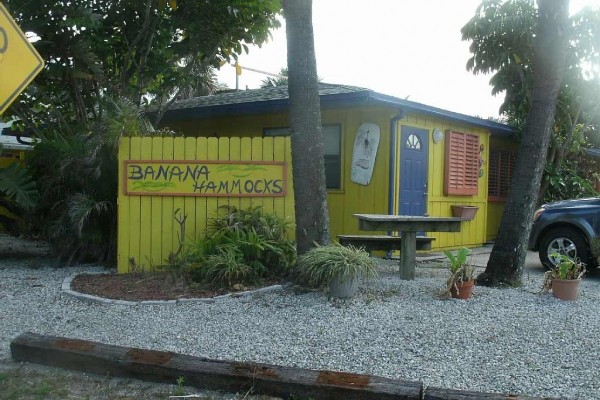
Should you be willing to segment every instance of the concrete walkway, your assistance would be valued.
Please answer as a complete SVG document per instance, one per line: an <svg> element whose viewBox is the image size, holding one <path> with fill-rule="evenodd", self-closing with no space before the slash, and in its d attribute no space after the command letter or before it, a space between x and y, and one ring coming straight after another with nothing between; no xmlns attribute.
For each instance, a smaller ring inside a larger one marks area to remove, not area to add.
<svg viewBox="0 0 600 400"><path fill-rule="evenodd" d="M474 265L485 268L489 259L490 254L492 250L492 245L484 245L483 247L471 248L472 253L469 257L469 262ZM537 252L528 251L527 254L525 264L525 272L532 274L543 274L545 271L541 263ZM417 253L417 262L443 261L446 260L446 256L441 252L431 252L429 253Z"/></svg>

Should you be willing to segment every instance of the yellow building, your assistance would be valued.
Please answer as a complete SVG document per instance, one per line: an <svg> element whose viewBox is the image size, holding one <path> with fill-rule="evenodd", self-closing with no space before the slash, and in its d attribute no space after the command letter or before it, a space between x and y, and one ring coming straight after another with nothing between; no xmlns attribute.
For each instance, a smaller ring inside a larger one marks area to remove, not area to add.
<svg viewBox="0 0 600 400"><path fill-rule="evenodd" d="M430 233L435 239L433 248L451 248L481 245L495 236L514 161L515 139L511 128L503 124L457 113L351 86L327 84L320 84L324 152L332 237L341 234L360 234L355 213L451 216L454 205L466 205L479 207L472 221L463 223L461 233ZM189 137L267 137L288 135L288 102L287 86L232 92L174 102L160 123Z"/></svg>

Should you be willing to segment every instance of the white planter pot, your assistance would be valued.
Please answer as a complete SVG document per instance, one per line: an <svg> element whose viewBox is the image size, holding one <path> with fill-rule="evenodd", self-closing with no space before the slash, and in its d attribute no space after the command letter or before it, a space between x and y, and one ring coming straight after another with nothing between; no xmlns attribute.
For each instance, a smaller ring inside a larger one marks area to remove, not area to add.
<svg viewBox="0 0 600 400"><path fill-rule="evenodd" d="M344 298L348 298L353 297L356 293L358 289L359 281L359 277L341 279L339 274L333 278L329 284L330 293L332 297Z"/></svg>

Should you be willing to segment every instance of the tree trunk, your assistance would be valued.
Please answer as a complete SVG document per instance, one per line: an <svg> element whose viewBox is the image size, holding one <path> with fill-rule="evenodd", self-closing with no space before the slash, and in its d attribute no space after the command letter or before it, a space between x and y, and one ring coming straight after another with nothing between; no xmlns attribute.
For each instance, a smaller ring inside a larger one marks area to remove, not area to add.
<svg viewBox="0 0 600 400"><path fill-rule="evenodd" d="M538 13L533 70L534 74L534 81L531 107L527 116L526 125L518 155L516 170L512 181L510 194L503 213L498 234L485 271L477 278L478 284L495 285L520 285L534 209L537 202L539 190L553 125L557 99L564 71L568 36L568 0L538 0Z"/></svg>
<svg viewBox="0 0 600 400"><path fill-rule="evenodd" d="M288 87L290 102L290 122L295 208L297 248L298 254L303 254L316 244L326 244L330 243L329 222L325 176L320 107L312 22L312 0L283 0L283 7L286 23L289 80Z"/></svg>

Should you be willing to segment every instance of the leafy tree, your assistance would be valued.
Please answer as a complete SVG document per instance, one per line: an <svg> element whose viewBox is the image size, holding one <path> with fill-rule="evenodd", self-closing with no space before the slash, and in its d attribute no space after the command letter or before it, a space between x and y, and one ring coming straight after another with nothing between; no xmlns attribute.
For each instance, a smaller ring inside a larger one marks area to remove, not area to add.
<svg viewBox="0 0 600 400"><path fill-rule="evenodd" d="M129 136L139 136L165 134L165 132L155 132L139 108L134 104L125 99L112 102L105 99L103 115L89 125L89 131L80 130L70 136L59 132L43 138L35 146L29 163L42 195L38 204L35 217L41 221L41 229L55 254L61 259L71 261L93 261L113 263L116 257L117 207L118 174L117 153L119 140L125 131Z"/></svg>
<svg viewBox="0 0 600 400"><path fill-rule="evenodd" d="M287 38L289 82L288 87L290 102L290 121L293 170L297 250L299 255L305 253L317 244L328 244L330 240L324 161L322 155L322 135L320 105L312 23L312 0L299 1L295 0L283 0L283 8L286 21L286 34Z"/></svg>
<svg viewBox="0 0 600 400"><path fill-rule="evenodd" d="M582 156L584 150L597 134L600 123L600 81L595 74L600 64L600 10L585 9L570 18L568 31L569 39L565 72L557 103L556 115L547 158L545 174L540 187L539 199L548 200L561 196L574 197L593 194L593 189L582 181L593 179L593 171L587 168L587 164L577 162ZM531 106L534 70L533 65L534 34L537 12L533 0L484 0L475 15L462 29L463 39L472 41L471 46L472 57L468 61L467 68L475 73L494 73L490 81L493 94L505 93L505 98L500 110L519 133L523 130L526 117ZM569 185L566 181L580 181L581 185ZM585 190L581 192L576 191L577 186ZM574 190L564 190L570 186Z"/></svg>
<svg viewBox="0 0 600 400"><path fill-rule="evenodd" d="M34 44L46 62L46 68L30 87L8 111L34 130L41 125L61 124L61 131L69 134L78 129L71 124L85 124L103 113L101 97L126 98L136 104L151 103L160 108L166 107L187 89L214 85L210 73L211 69L247 50L247 43L261 43L268 38L269 29L279 25L276 16L280 9L279 0L217 0L208 2L151 0L140 1L132 0L109 1L84 0L36 2L21 0L8 0L4 2L24 31L31 33L39 38Z"/></svg>
<svg viewBox="0 0 600 400"><path fill-rule="evenodd" d="M501 221L498 234L491 254L485 272L477 277L479 283L496 285L503 284L515 285L520 283L534 208L536 204L548 147L555 122L554 118L567 58L569 38L568 0L538 0L538 10L536 20L533 61L531 65L533 81L531 88L531 99L528 110L510 193ZM527 96L527 91L519 90L516 86L507 91L507 96ZM500 2L485 2L496 4ZM516 66L515 70L522 69Z"/></svg>
<svg viewBox="0 0 600 400"><path fill-rule="evenodd" d="M156 134L139 107L150 104L159 110L153 123L157 125L164 109L177 99L208 92L214 89L214 68L247 50L247 43L261 43L268 38L270 28L278 26L277 15L280 10L279 0L214 0L210 1L174 0L118 0L53 0L45 2L18 0L8 0L4 2L23 30L37 38L34 44L46 62L45 69L9 109L6 117L18 119L13 125L18 129L29 128L40 141L35 147L32 164L41 199L36 215L58 255L70 259L91 259L114 262L116 249L117 143L121 135L141 135Z"/></svg>

